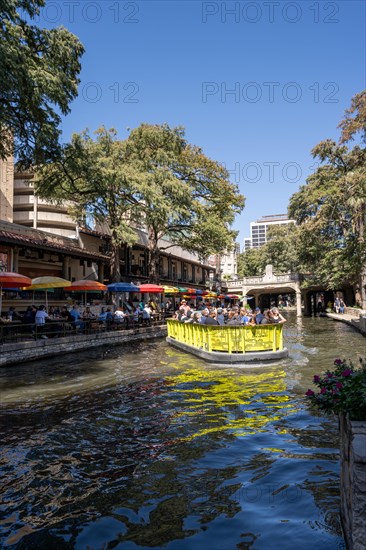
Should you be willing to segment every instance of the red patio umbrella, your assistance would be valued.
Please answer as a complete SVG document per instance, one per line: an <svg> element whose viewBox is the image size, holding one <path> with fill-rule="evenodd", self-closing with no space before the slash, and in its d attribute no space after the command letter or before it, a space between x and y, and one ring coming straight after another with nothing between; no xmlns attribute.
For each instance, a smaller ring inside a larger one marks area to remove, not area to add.
<svg viewBox="0 0 366 550"><path fill-rule="evenodd" d="M3 288L19 288L29 286L32 282L30 278L15 272L0 272L0 313L1 315L2 303L2 292Z"/></svg>
<svg viewBox="0 0 366 550"><path fill-rule="evenodd" d="M139 290L139 292L144 293L162 293L164 290L165 289L161 286L153 284L151 284L147 283L149 284L144 284L140 285Z"/></svg>

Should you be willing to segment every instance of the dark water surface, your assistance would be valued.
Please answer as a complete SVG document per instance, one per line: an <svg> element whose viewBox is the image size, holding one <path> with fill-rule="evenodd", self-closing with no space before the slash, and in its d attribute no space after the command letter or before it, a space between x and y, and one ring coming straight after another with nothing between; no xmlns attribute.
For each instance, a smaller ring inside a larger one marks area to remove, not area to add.
<svg viewBox="0 0 366 550"><path fill-rule="evenodd" d="M339 475L337 426L334 420L314 415L303 398L314 374L328 368L338 356L356 359L365 353L366 340L347 326L324 318L297 321L294 316L286 326L286 342L292 357L275 365L248 367L209 365L198 359L168 347L164 342L144 343L130 347L78 354L0 369L1 399L1 486L0 547L26 549L119 549L166 548L170 550L260 549L265 550L344 549L339 523Z"/></svg>

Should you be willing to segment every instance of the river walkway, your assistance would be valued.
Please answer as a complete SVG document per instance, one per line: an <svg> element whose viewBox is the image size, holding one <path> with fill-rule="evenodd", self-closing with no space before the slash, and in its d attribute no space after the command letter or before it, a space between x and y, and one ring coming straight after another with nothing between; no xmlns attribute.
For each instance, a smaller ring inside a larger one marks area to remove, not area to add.
<svg viewBox="0 0 366 550"><path fill-rule="evenodd" d="M351 326L357 330L366 337L366 318L361 316L362 317L357 317L353 315L346 313L342 314L330 313L326 313L325 315L333 320L342 322L347 324Z"/></svg>

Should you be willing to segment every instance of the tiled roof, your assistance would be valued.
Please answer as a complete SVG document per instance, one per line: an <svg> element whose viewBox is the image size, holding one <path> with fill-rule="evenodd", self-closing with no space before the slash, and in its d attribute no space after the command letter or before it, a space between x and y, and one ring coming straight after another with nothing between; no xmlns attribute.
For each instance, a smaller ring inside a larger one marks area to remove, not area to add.
<svg viewBox="0 0 366 550"><path fill-rule="evenodd" d="M80 257L93 258L102 260L103 259L109 261L109 257L100 253L87 251L77 246L56 243L49 240L47 238L41 239L34 238L23 234L0 230L0 241L30 246L53 252L63 252L73 256Z"/></svg>

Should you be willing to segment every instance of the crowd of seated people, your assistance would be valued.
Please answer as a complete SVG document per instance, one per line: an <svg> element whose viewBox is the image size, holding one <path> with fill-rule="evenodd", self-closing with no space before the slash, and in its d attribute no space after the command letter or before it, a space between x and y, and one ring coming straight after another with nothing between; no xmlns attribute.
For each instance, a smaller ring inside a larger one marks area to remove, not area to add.
<svg viewBox="0 0 366 550"><path fill-rule="evenodd" d="M253 310L238 306L228 307L222 307L206 306L199 310L193 310L184 299L172 318L181 322L188 323L210 325L225 325L229 326L242 325L259 325L285 323L286 319L279 311L277 307L261 310L258 306Z"/></svg>

